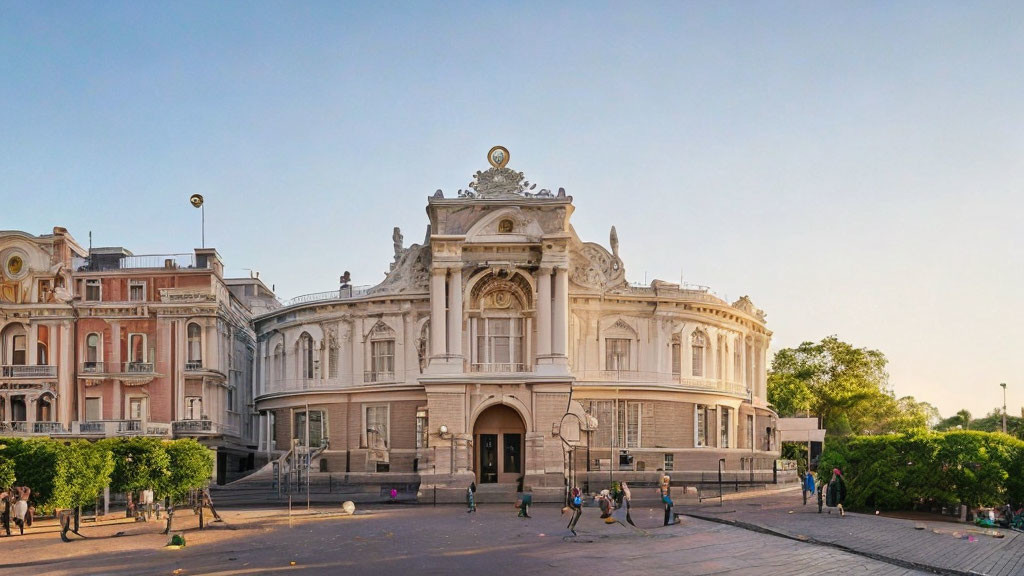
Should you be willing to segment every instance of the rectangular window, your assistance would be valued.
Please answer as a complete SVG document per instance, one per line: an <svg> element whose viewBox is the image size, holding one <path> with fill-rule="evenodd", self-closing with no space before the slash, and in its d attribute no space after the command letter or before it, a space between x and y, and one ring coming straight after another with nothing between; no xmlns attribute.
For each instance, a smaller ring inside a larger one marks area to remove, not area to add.
<svg viewBox="0 0 1024 576"><path fill-rule="evenodd" d="M235 390L231 387L227 387L227 400L226 407L228 411L235 411Z"/></svg>
<svg viewBox="0 0 1024 576"><path fill-rule="evenodd" d="M597 419L598 423L598 428L594 433L593 442L596 447L606 447L610 446L613 440L613 436L612 431L615 430L614 421L614 401L594 401L591 405L591 415Z"/></svg>
<svg viewBox="0 0 1024 576"><path fill-rule="evenodd" d="M621 401L618 404L618 416L617 420L618 440L618 446L628 448L636 448L640 447L640 431L641 403Z"/></svg>
<svg viewBox="0 0 1024 576"><path fill-rule="evenodd" d="M695 407L695 447L707 447L707 405L697 404Z"/></svg>
<svg viewBox="0 0 1024 576"><path fill-rule="evenodd" d="M329 350L329 378L337 378L339 373L339 365L340 361L339 354L339 346L335 343L331 343Z"/></svg>
<svg viewBox="0 0 1024 576"><path fill-rule="evenodd" d="M97 421L102 420L102 398L96 397L88 397L86 400L86 421Z"/></svg>
<svg viewBox="0 0 1024 576"><path fill-rule="evenodd" d="M26 351L27 339L25 335L16 335L12 337L13 343L12 365L27 365L27 353Z"/></svg>
<svg viewBox="0 0 1024 576"><path fill-rule="evenodd" d="M143 281L133 281L129 281L129 301L137 302L146 301L146 283Z"/></svg>
<svg viewBox="0 0 1024 576"><path fill-rule="evenodd" d="M146 405L145 398L130 398L129 403L129 419L134 420L141 420L146 419Z"/></svg>
<svg viewBox="0 0 1024 576"><path fill-rule="evenodd" d="M664 471L669 472L674 470L674 454L666 453L664 456L664 465L663 467Z"/></svg>
<svg viewBox="0 0 1024 576"><path fill-rule="evenodd" d="M609 338L606 341L606 370L613 371L626 371L630 370L630 348L631 340L627 339Z"/></svg>
<svg viewBox="0 0 1024 576"><path fill-rule="evenodd" d="M417 410L416 417L416 448L421 449L428 448L429 442L429 429L428 412L424 407Z"/></svg>
<svg viewBox="0 0 1024 576"><path fill-rule="evenodd" d="M731 410L722 406L720 409L721 417L721 442L719 446L722 448L730 448L730 444L729 423Z"/></svg>
<svg viewBox="0 0 1024 576"><path fill-rule="evenodd" d="M312 448L317 448L323 446L326 435L324 412L319 410L310 410L308 426L309 428L309 444L306 443L306 421L307 413L304 411L295 412L295 424L294 437L298 439L300 445Z"/></svg>
<svg viewBox="0 0 1024 576"><path fill-rule="evenodd" d="M85 301L101 301L102 291L101 281L98 279L90 279L85 281Z"/></svg>
<svg viewBox="0 0 1024 576"><path fill-rule="evenodd" d="M146 355L147 351L146 342L147 339L145 334L131 333L128 340L129 344L128 356L129 364L141 364L146 362ZM134 369L139 370L141 366L135 366ZM133 367L129 366L129 371L133 371Z"/></svg>
<svg viewBox="0 0 1024 576"><path fill-rule="evenodd" d="M186 420L201 420L203 415L202 410L202 397L193 396L189 397L186 397Z"/></svg>
<svg viewBox="0 0 1024 576"><path fill-rule="evenodd" d="M381 376L391 376L394 372L394 340L380 340L371 342L372 364L374 374Z"/></svg>
<svg viewBox="0 0 1024 576"><path fill-rule="evenodd" d="M370 449L388 449L389 445L389 405L364 406L365 433L366 447Z"/></svg>
<svg viewBox="0 0 1024 576"><path fill-rule="evenodd" d="M695 345L692 348L692 374L696 377L704 377L704 347Z"/></svg>
<svg viewBox="0 0 1024 576"><path fill-rule="evenodd" d="M672 344L672 374L677 376L681 374L681 344L677 342Z"/></svg>
<svg viewBox="0 0 1024 576"><path fill-rule="evenodd" d="M754 415L747 415L747 425L748 441L748 445L751 449L755 446L754 441L754 432L755 434L754 426Z"/></svg>

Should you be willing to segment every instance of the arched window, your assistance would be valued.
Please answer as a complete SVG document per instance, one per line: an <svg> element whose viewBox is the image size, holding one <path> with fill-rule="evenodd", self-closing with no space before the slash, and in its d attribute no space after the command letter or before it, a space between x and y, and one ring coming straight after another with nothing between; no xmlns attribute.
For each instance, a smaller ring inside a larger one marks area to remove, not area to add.
<svg viewBox="0 0 1024 576"><path fill-rule="evenodd" d="M523 311L529 309L532 286L519 274L504 273L482 279L475 284L471 293L471 309L480 310L469 319L471 370L478 372L520 372L528 370L529 360L527 354L527 324Z"/></svg>
<svg viewBox="0 0 1024 576"><path fill-rule="evenodd" d="M284 379L285 367L284 348L282 344L278 343L275 348L273 356L274 368L274 374L279 382Z"/></svg>
<svg viewBox="0 0 1024 576"><path fill-rule="evenodd" d="M201 363L202 359L201 334L201 327L196 323L190 323L187 327L187 362Z"/></svg>
<svg viewBox="0 0 1024 576"><path fill-rule="evenodd" d="M86 338L86 342L85 361L83 365L83 371L89 372L93 371L102 372L101 350L100 348L101 342L99 334L95 333L89 333Z"/></svg>
<svg viewBox="0 0 1024 576"><path fill-rule="evenodd" d="M314 360L314 346L313 339L308 333L304 332L300 337L300 355L302 362L302 366L301 377L307 379L312 379L314 370L313 368Z"/></svg>
<svg viewBox="0 0 1024 576"><path fill-rule="evenodd" d="M703 332L699 331L695 331L692 336L691 340L692 358L692 375L695 377L704 377L704 362L707 339Z"/></svg>

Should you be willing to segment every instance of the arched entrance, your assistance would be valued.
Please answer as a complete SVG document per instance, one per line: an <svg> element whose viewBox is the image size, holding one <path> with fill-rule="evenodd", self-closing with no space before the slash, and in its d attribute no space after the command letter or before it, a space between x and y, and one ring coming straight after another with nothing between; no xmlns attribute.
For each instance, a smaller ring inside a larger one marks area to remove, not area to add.
<svg viewBox="0 0 1024 576"><path fill-rule="evenodd" d="M474 425L474 459L477 482L482 484L489 483L514 483L525 474L525 424L517 411L507 405L495 405L481 412Z"/></svg>

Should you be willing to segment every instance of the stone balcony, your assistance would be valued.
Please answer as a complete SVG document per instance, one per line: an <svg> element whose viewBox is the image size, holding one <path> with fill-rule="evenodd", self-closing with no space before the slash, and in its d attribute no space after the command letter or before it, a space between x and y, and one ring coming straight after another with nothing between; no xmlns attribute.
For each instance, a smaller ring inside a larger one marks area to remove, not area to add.
<svg viewBox="0 0 1024 576"><path fill-rule="evenodd" d="M101 420L74 422L71 430L68 434L80 436L97 436L104 437L127 436L145 436L166 437L171 435L171 425L167 423L147 422L136 419L123 419L119 420Z"/></svg>
<svg viewBox="0 0 1024 576"><path fill-rule="evenodd" d="M38 421L34 422L20 421L12 421L8 422L0 422L0 435L19 436L43 436L63 433L64 429L62 423L51 421Z"/></svg>
<svg viewBox="0 0 1024 576"><path fill-rule="evenodd" d="M527 364L516 362L511 363L468 363L469 372L480 373L518 373L531 371Z"/></svg>
<svg viewBox="0 0 1024 576"><path fill-rule="evenodd" d="M235 413L226 414L225 422L217 422L207 418L199 419L193 419L177 420L171 423L172 434L176 437L207 436L217 436L221 435L236 436L239 434L240 426L240 415Z"/></svg>
<svg viewBox="0 0 1024 576"><path fill-rule="evenodd" d="M0 368L0 377L11 379L19 379L23 378L28 379L53 378L57 378L57 366L53 365L5 365Z"/></svg>
<svg viewBox="0 0 1024 576"><path fill-rule="evenodd" d="M678 374L659 372L624 370L587 370L572 372L578 383L584 383L599 384L605 382L618 382L642 384L657 384L686 390L715 392L724 393L736 396L746 397L750 394L747 387L744 383L723 380L714 378L685 377Z"/></svg>

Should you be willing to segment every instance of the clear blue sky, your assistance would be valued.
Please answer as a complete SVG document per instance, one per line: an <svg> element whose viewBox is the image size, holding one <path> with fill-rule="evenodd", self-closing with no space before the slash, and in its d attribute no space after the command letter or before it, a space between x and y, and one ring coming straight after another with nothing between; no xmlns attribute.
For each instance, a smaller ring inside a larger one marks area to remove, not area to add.
<svg viewBox="0 0 1024 576"><path fill-rule="evenodd" d="M486 165L485 152L496 143L510 148L512 166L543 187L565 187L576 199L575 227L584 239L607 244L609 226L616 224L629 277L703 283L731 299L746 294L767 311L776 349L831 335L887 354L895 392L934 402L946 416L965 406L979 417L1001 403L1000 381L1008 382L1011 413L1024 404L1024 231L1024 9L1019 2L815 2L529 3L459 3L0 2L0 228L42 233L64 225L84 244L125 246L137 253L188 252L200 242L199 214L186 200L194 192L207 197L207 244L219 249L233 276L254 269L284 297L334 288L341 271L351 270L357 285L379 282L392 256L391 228L401 225L407 243L423 241L426 197L439 187L451 196Z"/></svg>

